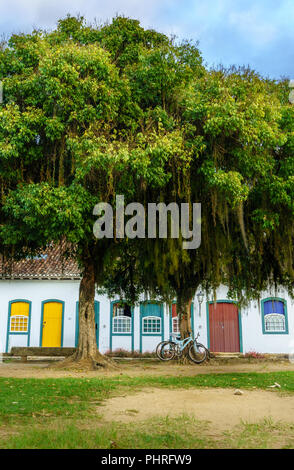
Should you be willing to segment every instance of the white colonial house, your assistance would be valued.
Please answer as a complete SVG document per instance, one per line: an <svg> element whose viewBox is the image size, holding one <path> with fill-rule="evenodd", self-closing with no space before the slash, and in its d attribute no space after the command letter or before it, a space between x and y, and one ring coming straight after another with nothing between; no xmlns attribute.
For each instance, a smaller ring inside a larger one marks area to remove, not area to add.
<svg viewBox="0 0 294 470"><path fill-rule="evenodd" d="M42 256L17 262L8 261L3 258L0 262L0 352L9 352L12 346L22 346L73 347L77 344L78 332L78 300L80 277L77 267L73 261L64 258L60 248L54 246ZM285 290L281 290L275 293L267 292L261 293L261 302L253 301L245 308L239 309L235 302L227 297L227 289L223 287L217 291L217 301L196 293L191 309L193 334L200 333L199 341L215 352L240 352L281 353L288 354L294 352L294 304ZM178 324L176 302L170 307L158 302L144 300L137 306L131 307L120 299L110 299L105 296L96 295L95 303L97 344L100 352L121 349L145 352L153 351L160 340L170 338L170 333L178 331Z"/></svg>

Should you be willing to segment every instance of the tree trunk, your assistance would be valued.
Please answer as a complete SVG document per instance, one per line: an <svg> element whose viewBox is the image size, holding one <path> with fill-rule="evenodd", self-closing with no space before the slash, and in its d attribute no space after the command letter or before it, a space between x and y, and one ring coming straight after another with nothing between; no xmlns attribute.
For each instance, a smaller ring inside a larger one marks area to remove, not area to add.
<svg viewBox="0 0 294 470"><path fill-rule="evenodd" d="M183 339L187 337L191 334L192 331L191 326L191 309L192 299L190 299L185 301L181 301L178 305L179 313L178 311L179 322L179 326L181 335L181 339Z"/></svg>
<svg viewBox="0 0 294 470"><path fill-rule="evenodd" d="M92 358L96 357L97 351L96 341L95 322L94 297L95 297L95 285L94 266L92 260L87 259L84 264L84 271L79 290L79 332L78 345L76 355L77 360Z"/></svg>
<svg viewBox="0 0 294 470"><path fill-rule="evenodd" d="M84 259L84 270L79 290L79 334L77 350L72 356L64 360L60 365L64 367L76 367L86 369L96 369L115 366L114 361L100 353L97 348L96 338L95 317L94 303L95 295L95 279L94 264L91 258Z"/></svg>
<svg viewBox="0 0 294 470"><path fill-rule="evenodd" d="M192 298L189 299L180 297L179 296L177 304L179 323L180 334L182 340L190 336L192 332L191 325L191 310ZM182 362L187 363L188 361L188 349L191 345L189 344L183 351L182 358Z"/></svg>

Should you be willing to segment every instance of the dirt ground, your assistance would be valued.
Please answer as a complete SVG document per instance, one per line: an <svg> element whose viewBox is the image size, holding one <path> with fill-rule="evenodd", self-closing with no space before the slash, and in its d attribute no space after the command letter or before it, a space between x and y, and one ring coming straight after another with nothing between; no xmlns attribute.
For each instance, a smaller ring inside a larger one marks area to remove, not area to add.
<svg viewBox="0 0 294 470"><path fill-rule="evenodd" d="M199 365L181 365L174 362L168 363L164 363L157 361L144 361L118 361L119 368L115 370L85 371L84 370L76 371L50 368L51 363L46 361L37 362L29 361L27 363L15 362L0 363L0 377L33 378L84 377L96 377L103 376L107 377L116 376L120 374L127 375L132 377L145 375L154 376L191 376L199 374L224 373L251 372L265 372L288 371L294 371L294 363L287 361L272 362L268 361L259 361L248 363L232 361L227 363L220 363L213 361Z"/></svg>
<svg viewBox="0 0 294 470"><path fill-rule="evenodd" d="M263 422L270 419L275 423L294 425L294 395L280 394L275 388L270 391L264 390L242 390L243 394L235 396L233 388L207 388L171 389L151 387L138 391L121 392L119 396L115 396L104 401L97 409L97 415L101 416L106 423L116 422L140 424L153 418L175 418L179 416L186 415L199 421L207 423L207 431L212 438L218 438L243 423L249 424ZM145 375L152 376L191 376L199 374L249 372L263 372L294 371L294 364L288 361L271 362L258 360L253 362L229 361L225 363L213 361L200 365L180 365L175 362L169 363L163 363L155 361L135 361L118 361L119 369L109 371L77 371L51 368L52 363L45 361L40 362L28 361L27 363L15 362L0 363L0 377L31 378L49 378L74 377L78 378L107 377L122 375L133 377Z"/></svg>
<svg viewBox="0 0 294 470"><path fill-rule="evenodd" d="M294 396L281 396L273 391L244 391L242 395L234 395L234 389L191 389L187 390L179 389L175 390L155 389L151 388L135 394L111 398L106 401L104 406L98 408L97 412L107 421L138 422L155 417L168 416L172 418L185 414L198 420L202 420L212 425L216 433L228 430L242 421L250 424L269 419L278 422L294 424Z"/></svg>

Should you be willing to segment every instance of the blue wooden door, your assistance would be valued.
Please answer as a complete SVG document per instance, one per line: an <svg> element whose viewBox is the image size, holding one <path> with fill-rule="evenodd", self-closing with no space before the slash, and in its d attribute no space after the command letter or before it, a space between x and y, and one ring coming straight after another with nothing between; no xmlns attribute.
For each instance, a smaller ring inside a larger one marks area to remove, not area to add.
<svg viewBox="0 0 294 470"><path fill-rule="evenodd" d="M140 304L140 352L154 352L158 343L164 339L164 326L163 305L158 303L152 302L145 302Z"/></svg>

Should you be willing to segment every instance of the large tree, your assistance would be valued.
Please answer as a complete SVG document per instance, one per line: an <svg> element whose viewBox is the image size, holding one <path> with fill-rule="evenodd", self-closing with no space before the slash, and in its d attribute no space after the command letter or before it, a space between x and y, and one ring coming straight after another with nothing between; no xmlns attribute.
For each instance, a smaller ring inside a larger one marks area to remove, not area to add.
<svg viewBox="0 0 294 470"><path fill-rule="evenodd" d="M119 255L120 245L119 240L111 239L97 240L93 234L93 208L99 202L111 202L114 206L116 194L124 194L126 202L141 199L147 188L157 191L167 185L171 177L171 170L176 167L179 174L184 170L189 153L183 146L182 130L177 126L180 98L190 81L204 73L198 48L186 42L178 45L165 36L150 30L144 30L137 21L117 17L111 24L100 27L87 26L82 18L68 18L59 21L57 29L51 32L36 31L28 35L13 35L0 53L0 77L4 84L4 100L0 112L1 250L19 257L26 256L44 248L50 242L65 238L71 248L71 255L77 257L83 273L79 292L79 343L74 359L88 361L92 365L102 365L106 360L97 352L94 323L94 303L95 283L100 284L104 272Z"/></svg>
<svg viewBox="0 0 294 470"><path fill-rule="evenodd" d="M273 282L293 288L293 116L293 110L287 102L285 84L266 80L249 70L205 71L197 46L187 42L179 44L163 35L141 27L137 21L121 18L101 27L86 26L83 18L68 18L60 21L56 30L49 33L36 31L29 35L14 35L0 53L0 72L4 85L4 101L0 113L1 244L15 256L22 256L44 247L50 242L66 238L80 263L83 276L80 286L79 344L75 359L87 360L92 364L103 364L104 360L96 349L94 322L94 300L95 284L104 285L113 293L116 289L134 299L142 289L167 298L177 296L181 333L184 338L190 331L190 303L198 286L213 290L223 281L238 298L255 295ZM126 203L138 201L146 207L149 202L202 203L202 240L199 250L184 250L181 239L96 239L93 235L93 208L99 202L110 202L114 207L117 194L124 194Z"/></svg>
<svg viewBox="0 0 294 470"><path fill-rule="evenodd" d="M202 245L196 250L184 250L181 239L138 240L136 245L113 265L106 278L105 290L110 293L116 292L131 300L137 300L143 289L167 300L173 297L177 298L181 334L184 338L191 332L190 313L191 302L197 288L202 287L209 293L214 293L220 284L228 285L231 297L244 302L259 296L261 291L272 287L285 286L293 296L294 265L293 254L294 220L294 162L293 147L294 111L287 101L288 94L287 83L266 80L250 70L234 69L211 71L195 78L185 90L179 103L178 125L181 130L181 137L172 157L166 163L166 171L172 174L168 184L159 191L148 187L141 201L150 202L202 202ZM132 277L133 289L129 288L129 272L123 268L129 264L137 275ZM185 171L179 171L180 156L184 156Z"/></svg>
<svg viewBox="0 0 294 470"><path fill-rule="evenodd" d="M220 283L228 285L232 296L240 300L250 299L271 286L286 286L293 295L294 266L293 261L294 211L294 159L292 147L293 143L294 116L293 109L286 101L287 91L284 83L279 84L266 80L249 70L237 69L213 71L191 83L183 99L181 125L185 130L185 143L194 150L186 176L186 186L182 182L177 191L177 201L202 202L202 241L199 250L184 251L178 241L158 240L159 247L149 244L144 245L148 252L144 269L150 266L150 280L154 279L154 272L160 273L159 282L170 284L176 292L180 319L180 328L183 338L191 331L189 319L191 302L197 287L201 285L207 290L216 290ZM169 192L163 196L168 201L174 196ZM149 253L155 248L154 257Z"/></svg>

